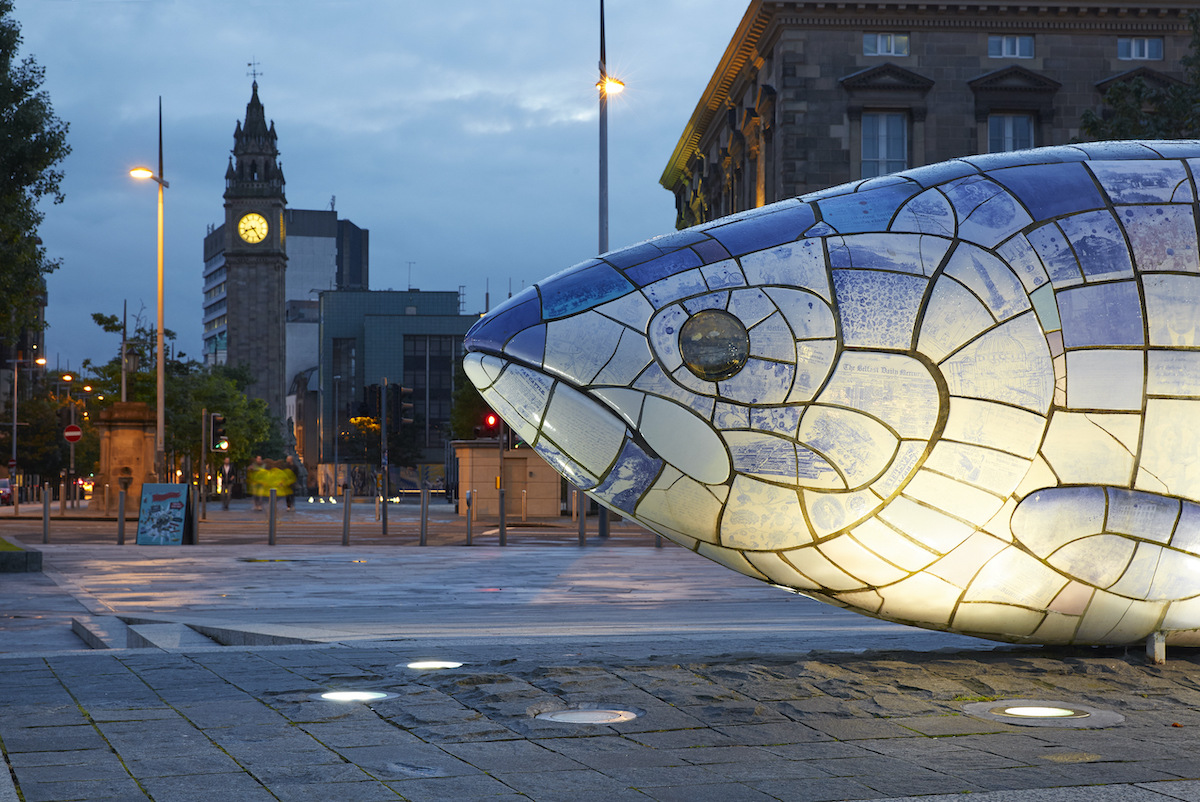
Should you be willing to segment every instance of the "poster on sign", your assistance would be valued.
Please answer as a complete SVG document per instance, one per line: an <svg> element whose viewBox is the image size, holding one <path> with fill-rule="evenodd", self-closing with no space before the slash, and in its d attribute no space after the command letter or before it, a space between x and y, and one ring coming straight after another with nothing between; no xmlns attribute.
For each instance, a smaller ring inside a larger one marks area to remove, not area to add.
<svg viewBox="0 0 1200 802"><path fill-rule="evenodd" d="M143 484L136 539L137 545L178 545L193 542L192 519L190 512L190 486L186 484Z"/></svg>

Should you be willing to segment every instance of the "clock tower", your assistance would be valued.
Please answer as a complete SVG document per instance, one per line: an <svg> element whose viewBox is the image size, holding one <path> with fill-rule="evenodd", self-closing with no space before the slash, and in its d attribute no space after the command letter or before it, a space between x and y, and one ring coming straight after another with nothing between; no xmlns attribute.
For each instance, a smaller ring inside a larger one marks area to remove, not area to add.
<svg viewBox="0 0 1200 802"><path fill-rule="evenodd" d="M227 308L226 317L227 347L226 362L231 365L248 365L257 381L246 390L248 395L266 400L271 415L283 420L285 416L285 368L286 360L285 297L286 249L284 177L278 159L277 137L273 121L268 126L255 79L244 122L238 122L234 132L234 145L226 174L224 240Z"/></svg>

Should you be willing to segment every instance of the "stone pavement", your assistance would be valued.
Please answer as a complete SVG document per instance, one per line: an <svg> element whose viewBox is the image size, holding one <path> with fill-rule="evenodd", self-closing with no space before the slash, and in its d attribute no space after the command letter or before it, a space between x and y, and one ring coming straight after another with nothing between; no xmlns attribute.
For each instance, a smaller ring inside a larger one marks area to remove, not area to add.
<svg viewBox="0 0 1200 802"><path fill-rule="evenodd" d="M1166 666L1146 665L1143 650L1012 647L885 624L770 589L676 548L546 546L483 548L204 546L186 549L64 544L45 548L46 575L0 575L0 740L8 772L0 772L0 802L66 800L520 800L684 801L914 799L1052 802L1200 800L1200 651L1172 649ZM1114 727L1083 730L1088 718L1027 727L963 712L973 702L1009 699L1047 700L1113 711L1125 719ZM562 723L535 718L543 712L620 708L638 717L614 724ZM365 704L313 700L317 691L377 690L394 696ZM100 645L157 644L146 648L89 648L69 630L71 617ZM416 670L407 663L430 658L461 661L458 669Z"/></svg>

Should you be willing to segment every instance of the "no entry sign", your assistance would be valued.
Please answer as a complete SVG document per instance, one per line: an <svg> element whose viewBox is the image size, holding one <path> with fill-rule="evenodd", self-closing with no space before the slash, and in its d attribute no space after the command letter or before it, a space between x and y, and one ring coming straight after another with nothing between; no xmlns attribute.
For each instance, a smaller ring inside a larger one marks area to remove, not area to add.
<svg viewBox="0 0 1200 802"><path fill-rule="evenodd" d="M82 431L79 426L72 424L64 428L64 437L69 443L74 443L81 439L82 435Z"/></svg>

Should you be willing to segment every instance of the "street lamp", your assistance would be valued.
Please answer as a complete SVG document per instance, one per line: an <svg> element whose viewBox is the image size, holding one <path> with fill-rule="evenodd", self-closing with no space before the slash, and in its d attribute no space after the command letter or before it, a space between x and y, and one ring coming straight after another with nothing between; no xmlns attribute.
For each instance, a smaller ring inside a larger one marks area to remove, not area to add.
<svg viewBox="0 0 1200 802"><path fill-rule="evenodd" d="M19 515L19 491L13 480L17 463L17 434L18 418L17 414L18 398L18 383L21 363L33 363L39 365L46 365L46 359L39 357L34 359L23 359L19 358L7 360L14 365L13 372L13 405L11 456L9 465L10 471L10 486L14 509L14 516Z"/></svg>
<svg viewBox="0 0 1200 802"><path fill-rule="evenodd" d="M156 354L157 382L157 417L155 451L155 472L159 482L165 481L165 381L164 338L163 284L164 268L164 189L170 185L163 177L162 118L161 95L159 101L158 142L158 174L145 167L138 167L129 171L131 176L140 179L150 179L158 183L157 212L157 331Z"/></svg>

